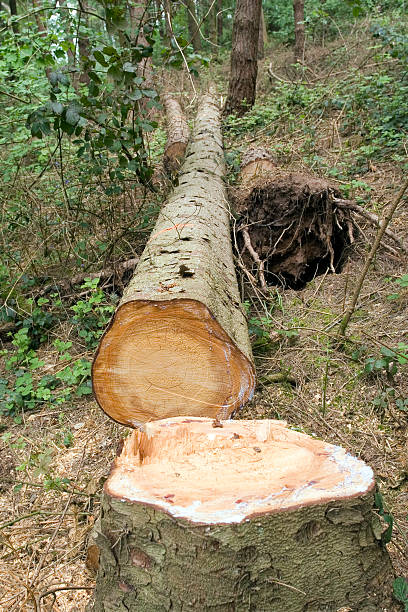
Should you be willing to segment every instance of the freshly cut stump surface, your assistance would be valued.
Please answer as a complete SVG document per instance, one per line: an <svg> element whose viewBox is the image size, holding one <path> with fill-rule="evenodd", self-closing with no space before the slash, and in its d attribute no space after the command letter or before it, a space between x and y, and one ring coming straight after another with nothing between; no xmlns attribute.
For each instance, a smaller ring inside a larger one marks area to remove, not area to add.
<svg viewBox="0 0 408 612"><path fill-rule="evenodd" d="M335 612L344 605L367 612L382 610L388 598L393 575L388 556L381 544L381 526L373 510L374 478L370 468L341 448L288 429L284 423L270 420L252 421L217 421L202 418L180 417L147 424L144 431L135 431L125 442L121 454L115 461L103 495L102 513L95 540L101 550L94 611L141 609L147 612L158 610L262 610L274 612Z"/></svg>
<svg viewBox="0 0 408 612"><path fill-rule="evenodd" d="M93 366L93 385L96 398L102 409L115 420L134 427L153 420L185 415L226 418L250 398L256 385L246 319L240 300L233 260L230 232L230 216L223 178L225 170L219 111L216 101L210 94L201 100L190 146L179 177L179 182L161 212L131 281L125 291L116 314L101 341Z"/></svg>

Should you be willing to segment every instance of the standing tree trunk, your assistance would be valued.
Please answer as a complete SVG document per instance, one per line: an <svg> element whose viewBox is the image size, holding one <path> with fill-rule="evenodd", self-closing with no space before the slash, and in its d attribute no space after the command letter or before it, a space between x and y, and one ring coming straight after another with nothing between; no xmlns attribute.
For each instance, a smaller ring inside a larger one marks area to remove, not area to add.
<svg viewBox="0 0 408 612"><path fill-rule="evenodd" d="M208 13L206 20L208 27L208 38L211 44L211 53L216 55L218 51L217 44L217 0L209 0L207 9Z"/></svg>
<svg viewBox="0 0 408 612"><path fill-rule="evenodd" d="M220 47L222 43L223 33L223 0L218 0L217 3L217 43Z"/></svg>
<svg viewBox="0 0 408 612"><path fill-rule="evenodd" d="M294 18L295 43L294 52L294 57L295 63L300 62L301 64L304 60L305 36L305 31L304 22L305 18L304 13L304 0L293 0Z"/></svg>
<svg viewBox="0 0 408 612"><path fill-rule="evenodd" d="M202 23L204 38L208 41L210 33L210 25L209 21L210 17L210 0L201 0L200 5L201 9L200 13L201 15Z"/></svg>
<svg viewBox="0 0 408 612"><path fill-rule="evenodd" d="M262 4L261 0L237 0L233 26L232 40L231 64L228 96L224 110L225 114L234 114L241 116L254 105L256 94L256 85L258 66L257 60L258 50L259 26Z"/></svg>
<svg viewBox="0 0 408 612"><path fill-rule="evenodd" d="M138 32L133 36L133 40L137 40L137 44L144 48L151 47L147 40L144 32L144 28L148 15L146 0L143 2L136 0L136 4L131 4L130 9L130 19L133 32ZM143 58L139 65L140 74L145 78L145 86L148 87L152 86L152 59L150 55Z"/></svg>
<svg viewBox="0 0 408 612"><path fill-rule="evenodd" d="M268 41L267 37L267 33L264 15L263 9L261 7L261 15L259 27L258 51L258 59L264 59L265 55L265 50L264 52L265 45Z"/></svg>
<svg viewBox="0 0 408 612"><path fill-rule="evenodd" d="M163 4L164 8L165 24L166 39L166 43L170 45L173 38L172 21L172 11L171 4L170 0L164 0Z"/></svg>
<svg viewBox="0 0 408 612"><path fill-rule="evenodd" d="M206 416L225 418L245 403L253 393L255 381L246 320L240 301L233 260L229 225L230 217L224 182L225 167L218 107L212 95L206 95L200 103L191 144L179 178L179 183L162 210L133 277L124 294L114 318L102 339L93 366L93 385L96 398L102 409L116 421L135 427L147 421L181 415Z"/></svg>
<svg viewBox="0 0 408 612"><path fill-rule="evenodd" d="M90 79L88 73L82 70L83 64L86 60L89 55L90 50L90 46L88 33L89 17L87 12L80 14L81 23L82 27L86 29L86 32L81 31L80 29L78 41L78 45L79 65L80 71L79 82L89 85ZM81 7L84 11L88 11L88 7L86 3L82 1Z"/></svg>
<svg viewBox="0 0 408 612"><path fill-rule="evenodd" d="M40 36L42 37L46 36L47 32L47 31L40 13L36 12L35 15L35 19ZM35 10L40 8L39 0L32 0L33 9Z"/></svg>
<svg viewBox="0 0 408 612"><path fill-rule="evenodd" d="M17 5L16 0L9 0L10 15L13 16L17 16ZM19 30L18 25L18 24L13 22L12 25L12 29L14 33L18 33Z"/></svg>
<svg viewBox="0 0 408 612"><path fill-rule="evenodd" d="M191 42L193 46L194 51L197 52L201 51L201 40L198 21L197 16L194 0L186 0L185 5L187 13L189 36Z"/></svg>
<svg viewBox="0 0 408 612"><path fill-rule="evenodd" d="M340 609L370 612L393 609L390 593L394 576L387 552L381 541L382 526L374 510L374 477L369 467L340 448L286 428L284 423L270 420L214 422L210 419L181 417L147 424L145 432L135 432L125 441L122 453L116 460L104 488L101 518L94 537L94 552L100 549L94 612L156 611L245 612L252 609L261 612L334 612Z"/></svg>

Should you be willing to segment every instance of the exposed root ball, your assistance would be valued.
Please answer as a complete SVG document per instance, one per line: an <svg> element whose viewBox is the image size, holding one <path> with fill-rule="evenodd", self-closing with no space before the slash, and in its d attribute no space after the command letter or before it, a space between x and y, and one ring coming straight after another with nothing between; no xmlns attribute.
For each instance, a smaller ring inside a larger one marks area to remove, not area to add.
<svg viewBox="0 0 408 612"><path fill-rule="evenodd" d="M261 286L266 283L273 284L279 283L294 288L301 288L318 274L325 273L328 269L333 272L340 271L345 259L345 248L353 242L353 225L349 211L337 207L333 199L340 196L336 189L321 180L297 173L283 174L276 171L270 179L272 173L253 175L244 182L237 196L237 208L241 216L238 226L238 246L245 265L254 276L258 276Z"/></svg>

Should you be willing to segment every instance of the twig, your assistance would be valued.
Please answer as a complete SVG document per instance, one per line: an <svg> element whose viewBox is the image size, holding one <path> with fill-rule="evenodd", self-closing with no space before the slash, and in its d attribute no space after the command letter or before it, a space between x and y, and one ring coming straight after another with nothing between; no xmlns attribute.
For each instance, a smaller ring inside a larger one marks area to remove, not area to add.
<svg viewBox="0 0 408 612"><path fill-rule="evenodd" d="M26 100L25 100L14 95L5 91L0 89L0 95L3 95L15 100L21 102L25 104L29 104L31 102Z"/></svg>
<svg viewBox="0 0 408 612"><path fill-rule="evenodd" d="M261 287L264 291L268 290L264 275L264 262L260 258L256 251L254 249L252 245L251 240L247 228L243 228L242 230L245 246L252 257L259 267L259 279Z"/></svg>
<svg viewBox="0 0 408 612"><path fill-rule="evenodd" d="M401 188L395 200L381 222L380 227L363 269L358 279L356 288L355 288L350 305L344 315L341 322L339 330L339 336L344 337L346 329L353 314L363 285L366 276L378 249L382 239L391 220L408 187L408 178Z"/></svg>
<svg viewBox="0 0 408 612"><path fill-rule="evenodd" d="M38 601L40 603L42 599L48 596L49 595L53 595L54 597L53 601L51 605L53 606L55 602L56 598L56 593L60 591L75 590L92 590L96 587L92 586L92 587L79 586L70 586L66 587L58 587L54 589L51 589L43 593L39 596Z"/></svg>
<svg viewBox="0 0 408 612"><path fill-rule="evenodd" d="M277 81L288 84L292 83L292 81L289 81L282 78L275 74L272 70L272 63L270 63L267 71L270 77L275 78Z"/></svg>

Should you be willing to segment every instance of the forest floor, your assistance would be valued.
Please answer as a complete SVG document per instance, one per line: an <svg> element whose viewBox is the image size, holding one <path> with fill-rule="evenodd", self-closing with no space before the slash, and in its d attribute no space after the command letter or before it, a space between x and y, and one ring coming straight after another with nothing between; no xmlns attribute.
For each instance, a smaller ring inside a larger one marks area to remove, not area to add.
<svg viewBox="0 0 408 612"><path fill-rule="evenodd" d="M408 449L407 444L408 368L403 357L408 343L408 289L397 282L407 271L407 260L389 240L384 241L393 249L381 246L366 279L355 314L348 329L349 342L341 348L335 342L338 325L373 240L376 228L358 219L360 231L341 273L320 275L299 291L272 286L269 299L259 298L244 275L240 280L250 309L250 326L259 383L254 398L235 418L276 418L286 420L292 427L344 447L373 467L384 502L384 513L393 517L393 535L388 547L397 576L408 575ZM99 496L121 437L128 431L107 418L93 400L83 396L60 405L45 405L41 410L23 412L21 418L2 417L0 448L0 609L6 611L39 609L60 612L84 611L94 583L94 574L85 564L87 540L98 514ZM360 87L362 97L369 95L365 89L379 73L393 75L394 65L391 57L383 66L373 50L368 21L363 21L351 33L328 44L308 49L308 68L300 80L291 67L291 51L277 45L269 49L260 69L257 106L241 120L227 120L225 146L232 189L241 155L248 147L261 145L270 149L281 167L331 179L348 196L378 214L395 198L407 169L406 151L379 156L367 147L360 124L362 110L347 105L345 90ZM65 320L53 328L52 339L37 351L49 373L59 369L60 357L53 341L71 342L75 358L92 359L92 353L73 334L73 324ZM403 240L408 233L408 206L405 198L392 223L392 230ZM205 78L216 78L219 89L225 93L228 64L218 63ZM195 103L188 79L184 80L182 97L192 118ZM140 253L148 234L145 230L127 257ZM271 384L267 378L271 373L284 373L289 380ZM389 361L383 349L396 349L402 358ZM3 347L11 352L16 349L3 337ZM181 78L175 78L175 92L181 87ZM271 60L273 76L267 74Z"/></svg>

